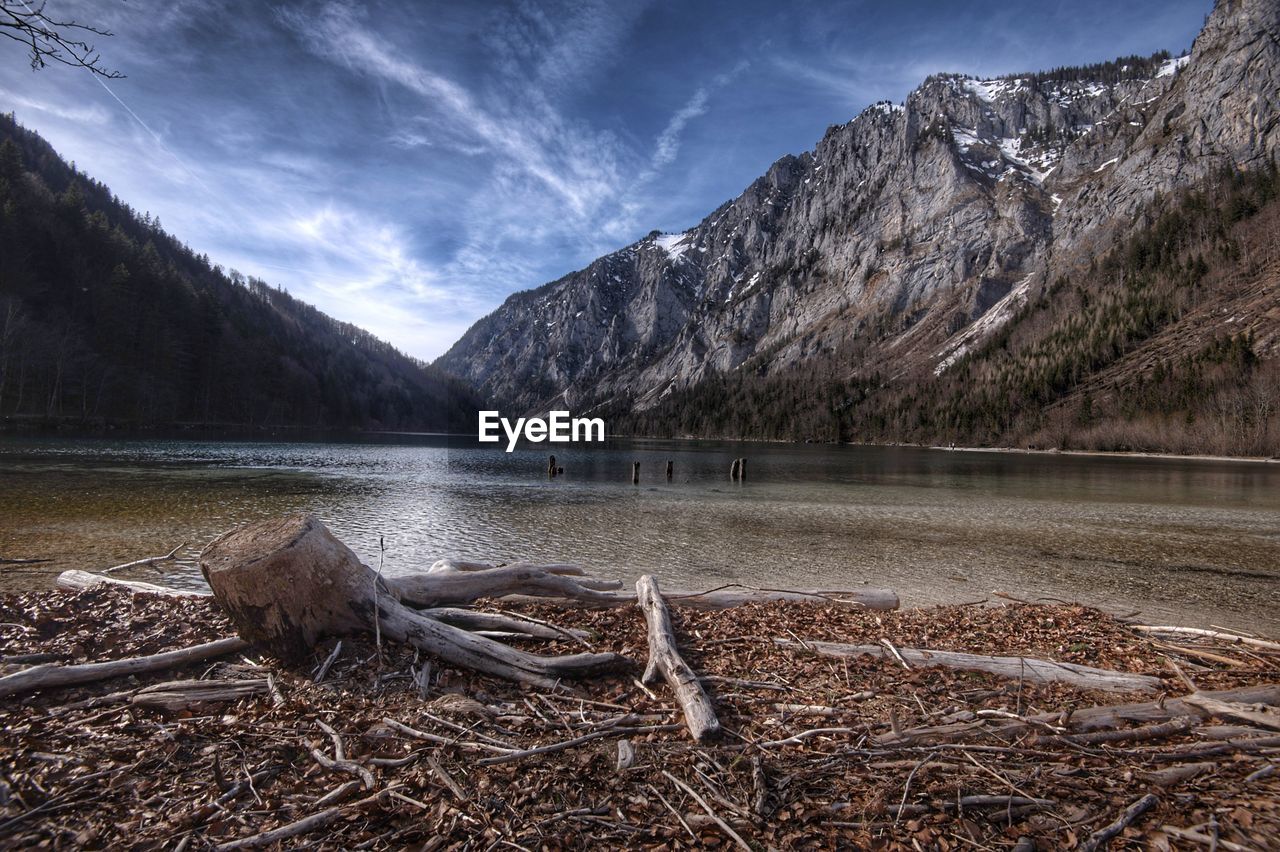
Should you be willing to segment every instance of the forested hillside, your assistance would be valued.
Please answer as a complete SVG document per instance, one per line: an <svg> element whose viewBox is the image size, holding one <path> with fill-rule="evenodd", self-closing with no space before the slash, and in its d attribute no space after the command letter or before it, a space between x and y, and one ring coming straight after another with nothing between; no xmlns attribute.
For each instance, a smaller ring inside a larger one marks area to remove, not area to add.
<svg viewBox="0 0 1280 852"><path fill-rule="evenodd" d="M1202 186L1152 203L1144 218L1149 223L1076 275L1059 277L1047 291L1025 304L1010 303L1008 321L994 334L938 371L891 383L892 361L866 369L867 347L855 345L784 371L769 371L768 354L735 372L670 395L650 411L611 411L613 430L643 434L710 435L781 439L1024 445L1032 447L1280 455L1280 359L1259 354L1258 335L1274 339L1280 326L1280 174L1274 162L1252 172L1227 171ZM878 334L904 334L912 318L884 315Z"/></svg>
<svg viewBox="0 0 1280 852"><path fill-rule="evenodd" d="M0 419L10 424L29 422L135 426L190 424L226 427L281 427L440 430L472 430L478 401L466 384L407 356L360 328L338 321L262 281L226 273L161 229L159 221L139 214L105 188L67 163L42 139L6 115L0 117Z"/></svg>

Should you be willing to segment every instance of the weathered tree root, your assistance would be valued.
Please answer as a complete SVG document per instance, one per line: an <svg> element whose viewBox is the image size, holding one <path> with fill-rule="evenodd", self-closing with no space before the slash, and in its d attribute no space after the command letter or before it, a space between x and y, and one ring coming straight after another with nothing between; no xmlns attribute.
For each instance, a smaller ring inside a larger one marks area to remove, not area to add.
<svg viewBox="0 0 1280 852"><path fill-rule="evenodd" d="M414 646L458 666L541 687L551 687L564 678L581 678L616 671L630 664L626 658L610 653L546 657L530 654L449 625L411 609L400 600L437 604L506 593L526 583L535 592L553 587L559 595L571 588L577 594L598 594L566 576L526 565L474 570L436 570L396 579L393 586L366 566L314 516L296 514L239 528L212 542L201 555L200 564L206 580L242 636L288 662L304 658L322 636L369 632Z"/></svg>

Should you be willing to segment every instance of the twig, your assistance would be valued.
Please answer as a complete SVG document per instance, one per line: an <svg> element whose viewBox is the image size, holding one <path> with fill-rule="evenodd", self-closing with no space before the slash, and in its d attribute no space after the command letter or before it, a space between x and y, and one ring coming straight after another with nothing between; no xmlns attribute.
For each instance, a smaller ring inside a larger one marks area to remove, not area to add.
<svg viewBox="0 0 1280 852"><path fill-rule="evenodd" d="M357 775L364 784L366 791L374 786L374 780L372 774L362 766L352 761L331 759L317 748L311 748L310 755L325 768L338 770Z"/></svg>
<svg viewBox="0 0 1280 852"><path fill-rule="evenodd" d="M694 789L664 769L661 773L694 798L697 802L716 823L746 852L752 852L752 848L728 823L724 821Z"/></svg>
<svg viewBox="0 0 1280 852"><path fill-rule="evenodd" d="M881 638L880 643L885 646L903 667L905 670L911 670L911 666L907 661L891 642L886 638Z"/></svg>
<svg viewBox="0 0 1280 852"><path fill-rule="evenodd" d="M1180 634L1217 639L1232 644L1239 643L1274 651L1280 651L1280 643L1221 631L1200 628L1160 625L1129 625L1133 630L1144 633Z"/></svg>
<svg viewBox="0 0 1280 852"><path fill-rule="evenodd" d="M467 794L448 771L437 761L433 755L427 754L426 759L428 766L453 794L459 802L466 802L468 798Z"/></svg>
<svg viewBox="0 0 1280 852"><path fill-rule="evenodd" d="M659 701L658 696L636 677L632 679L633 684L641 690L653 701Z"/></svg>
<svg viewBox="0 0 1280 852"><path fill-rule="evenodd" d="M1163 656L1166 662L1172 669L1177 676L1190 691L1195 692L1199 691L1199 687L1194 682L1171 657L1166 654Z"/></svg>
<svg viewBox="0 0 1280 852"><path fill-rule="evenodd" d="M362 780L352 780L341 785L323 796L313 804L317 807L326 807L335 804L344 800L357 790L363 786Z"/></svg>
<svg viewBox="0 0 1280 852"><path fill-rule="evenodd" d="M1105 847L1108 841L1122 833L1125 829L1140 816L1157 804L1159 800L1154 794L1148 793L1126 808L1115 821L1095 832L1079 846L1080 852L1094 852Z"/></svg>
<svg viewBox="0 0 1280 852"><path fill-rule="evenodd" d="M1178 838L1206 845L1212 849L1216 847L1232 852L1251 852L1255 847L1244 846L1215 836L1208 836L1191 829L1184 829L1169 825L1161 826L1161 831Z"/></svg>
<svg viewBox="0 0 1280 852"><path fill-rule="evenodd" d="M618 727L595 731L572 739L551 744L518 751L514 751L478 760L478 765L491 765L509 762L530 756L555 752L571 748L601 737L651 733L652 732L676 730L685 726L679 724L664 724L639 727Z"/></svg>
<svg viewBox="0 0 1280 852"><path fill-rule="evenodd" d="M699 838L679 812L654 785L650 784L648 786L655 794L664 805L676 818L696 843Z"/></svg>
<svg viewBox="0 0 1280 852"><path fill-rule="evenodd" d="M897 825L903 814L911 784L917 771L930 761L937 755L935 751L922 759L915 764L909 773L904 785L902 796L894 819L894 825Z"/></svg>
<svg viewBox="0 0 1280 852"><path fill-rule="evenodd" d="M436 743L441 745L469 747L503 754L509 753L511 749L492 745L483 742L467 741L456 738L449 738L418 730L390 718L384 718L383 723L390 727L414 738Z"/></svg>
<svg viewBox="0 0 1280 852"><path fill-rule="evenodd" d="M329 655L319 668L313 680L313 684L318 684L323 681L342 650L342 641L338 640L333 649Z"/></svg>
<svg viewBox="0 0 1280 852"><path fill-rule="evenodd" d="M186 545L185 541L163 556L153 556L117 565L107 568L99 573L106 575L118 571L146 565L152 565L161 562L170 561L176 558L177 552Z"/></svg>
<svg viewBox="0 0 1280 852"><path fill-rule="evenodd" d="M331 807L312 815L272 830L241 839L221 844L215 847L216 852L232 852L233 850L259 848L271 845L279 841L305 834L328 825L340 817L344 810L373 803L394 790L387 789L348 805Z"/></svg>
<svg viewBox="0 0 1280 852"><path fill-rule="evenodd" d="M842 727L840 728L818 728L804 731L784 739L764 742L758 745L762 748L767 748L788 745L798 744L811 737L829 734L855 734L860 732L853 728Z"/></svg>
<svg viewBox="0 0 1280 852"><path fill-rule="evenodd" d="M317 720L317 726L321 728L331 739L334 745L335 758L341 762L346 759L344 746L340 736L333 728L321 720Z"/></svg>

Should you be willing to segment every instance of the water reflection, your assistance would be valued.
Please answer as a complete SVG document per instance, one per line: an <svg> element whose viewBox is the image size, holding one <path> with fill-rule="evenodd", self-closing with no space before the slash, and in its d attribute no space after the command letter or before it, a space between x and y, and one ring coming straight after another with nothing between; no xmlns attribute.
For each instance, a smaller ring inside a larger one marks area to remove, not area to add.
<svg viewBox="0 0 1280 852"><path fill-rule="evenodd" d="M496 561L524 558L577 561L628 579L652 571L672 585L842 586L864 582L895 587L908 605L985 598L998 588L1020 597L1080 600L1158 618L1280 632L1280 616L1274 605L1280 567L1280 465L949 452L912 449L641 441L590 449L555 449L564 477L547 480L545 448L506 452L432 437L401 436L368 443L258 443L154 441L0 441L0 556L48 558L49 564L1 567L0 588L40 587L65 568L97 569L189 542L178 565L144 571L138 577L180 585L200 585L195 557L202 544L232 524L293 509L317 512L366 561L377 560L379 536L386 539L388 572L418 567L445 556ZM746 484L728 482L729 462L740 455L750 458ZM630 485L631 461L642 462L641 485ZM669 458L676 463L673 483L662 473Z"/></svg>

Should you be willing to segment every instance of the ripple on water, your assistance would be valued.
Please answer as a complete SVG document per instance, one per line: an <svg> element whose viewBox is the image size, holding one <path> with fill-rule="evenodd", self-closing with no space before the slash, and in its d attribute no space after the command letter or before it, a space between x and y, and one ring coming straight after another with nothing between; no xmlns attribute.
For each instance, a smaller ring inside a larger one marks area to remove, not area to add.
<svg viewBox="0 0 1280 852"><path fill-rule="evenodd" d="M414 570L439 559L575 561L628 580L649 572L677 585L842 586L864 583L895 587L908 605L984 598L995 588L1023 597L1068 599L1144 611L1148 616L1280 633L1280 616L1274 610L1280 562L1280 465L963 453L886 448L651 442L619 443L595 450L555 450L567 476L549 482L544 475L546 452L449 446L441 442L311 444L149 441L0 441L0 555L45 556L55 561L42 566L4 566L0 588L37 587L65 568L97 569L190 542L178 561L138 576L186 587L199 586L198 548L231 525L289 511L315 512L365 561L376 565L382 538L387 572ZM744 454L751 459L746 485L727 482L729 461ZM667 458L676 461L677 480L669 485L661 474ZM642 486L629 484L631 460L642 462Z"/></svg>

